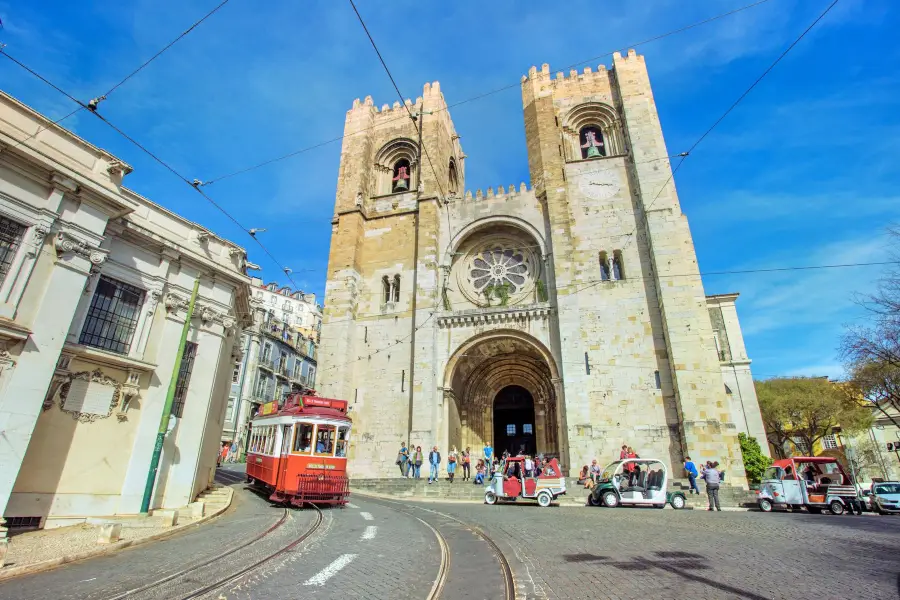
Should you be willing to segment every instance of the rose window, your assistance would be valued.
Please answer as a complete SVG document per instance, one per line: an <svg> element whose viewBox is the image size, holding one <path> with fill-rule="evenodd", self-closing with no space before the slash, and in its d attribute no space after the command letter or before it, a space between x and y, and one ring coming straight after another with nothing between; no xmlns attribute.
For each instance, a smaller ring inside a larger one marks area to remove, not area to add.
<svg viewBox="0 0 900 600"><path fill-rule="evenodd" d="M535 243L505 236L493 236L488 240L470 247L455 269L460 289L469 300L479 306L492 306L531 303L535 301L535 281L540 275L540 262L530 248Z"/></svg>
<svg viewBox="0 0 900 600"><path fill-rule="evenodd" d="M528 273L528 268L525 262L524 254L520 251L504 249L498 247L480 252L474 257L470 271L470 276L473 286L477 292L483 292L488 285L495 287L501 286L505 284L509 286L509 293L514 294L525 284Z"/></svg>

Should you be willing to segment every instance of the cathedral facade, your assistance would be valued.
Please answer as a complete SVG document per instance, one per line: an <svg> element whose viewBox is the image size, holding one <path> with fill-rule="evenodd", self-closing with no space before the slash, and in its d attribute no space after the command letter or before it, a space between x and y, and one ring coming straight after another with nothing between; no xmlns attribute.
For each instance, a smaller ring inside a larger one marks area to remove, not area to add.
<svg viewBox="0 0 900 600"><path fill-rule="evenodd" d="M320 353L319 393L349 400L354 426L349 468L355 477L396 476L396 455L403 441L428 449L471 448L478 456L486 442L499 451L553 454L573 474L596 458L602 465L617 458L624 443L642 456L662 459L681 477L681 459L688 454L696 461L717 460L729 471L731 483L745 482L737 434L743 431L766 443L735 306L736 293L706 297L686 216L681 211L644 58L633 52L614 55L612 67L551 75L548 64L522 77L522 98L531 183L464 193L466 158L438 83L426 84L420 99L377 108L370 97L355 101L347 114L335 205Z"/></svg>

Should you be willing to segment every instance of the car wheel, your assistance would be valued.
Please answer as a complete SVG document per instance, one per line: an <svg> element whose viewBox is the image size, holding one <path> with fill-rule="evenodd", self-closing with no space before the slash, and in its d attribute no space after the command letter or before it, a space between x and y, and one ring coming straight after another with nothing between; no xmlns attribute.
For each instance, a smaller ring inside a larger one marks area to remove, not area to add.
<svg viewBox="0 0 900 600"><path fill-rule="evenodd" d="M552 495L548 492L540 492L537 497L537 501L539 506L543 507L547 507L551 505L552 499Z"/></svg>
<svg viewBox="0 0 900 600"><path fill-rule="evenodd" d="M844 513L844 505L838 500L833 500L829 505L829 511L834 515L840 515Z"/></svg>
<svg viewBox="0 0 900 600"><path fill-rule="evenodd" d="M484 498L485 503L489 505L493 505L497 503L497 498L496 494L492 491L486 491Z"/></svg>
<svg viewBox="0 0 900 600"><path fill-rule="evenodd" d="M674 509L684 509L686 501L683 495L678 494L673 496L671 500L671 504Z"/></svg>
<svg viewBox="0 0 900 600"><path fill-rule="evenodd" d="M593 507L599 506L602 504L600 500L596 499L593 493L591 493L588 497L588 504L591 506L595 506Z"/></svg>
<svg viewBox="0 0 900 600"><path fill-rule="evenodd" d="M810 514L821 514L822 512L822 508L820 507L808 507L807 509Z"/></svg>
<svg viewBox="0 0 900 600"><path fill-rule="evenodd" d="M771 501L767 499L760 499L758 503L760 510L767 513L773 511L773 506Z"/></svg>
<svg viewBox="0 0 900 600"><path fill-rule="evenodd" d="M602 500L603 504L607 507L612 508L616 507L619 503L619 499L616 493L611 491L607 491L602 496Z"/></svg>

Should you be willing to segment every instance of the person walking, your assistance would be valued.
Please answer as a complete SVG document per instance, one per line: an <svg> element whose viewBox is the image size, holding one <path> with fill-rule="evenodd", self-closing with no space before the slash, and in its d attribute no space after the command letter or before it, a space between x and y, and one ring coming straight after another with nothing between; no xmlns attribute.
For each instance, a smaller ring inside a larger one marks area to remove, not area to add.
<svg viewBox="0 0 900 600"><path fill-rule="evenodd" d="M470 464L471 456L470 449L471 448L467 447L461 456L461 462L463 470L463 481L469 480L470 476Z"/></svg>
<svg viewBox="0 0 900 600"><path fill-rule="evenodd" d="M718 462L712 461L707 463L708 467L704 472L703 477L706 483L706 489L709 502L708 511L716 510L721 511L719 499L719 491L721 479L721 474L718 470Z"/></svg>
<svg viewBox="0 0 900 600"><path fill-rule="evenodd" d="M413 474L415 479L420 479L421 466L423 462L423 454L421 446L417 446L414 453L412 458L413 464Z"/></svg>
<svg viewBox="0 0 900 600"><path fill-rule="evenodd" d="M454 480L456 467L457 467L458 456L458 452L455 446L452 446L450 451L448 455L448 464L447 469L449 482L452 484Z"/></svg>
<svg viewBox="0 0 900 600"><path fill-rule="evenodd" d="M699 495L700 493L697 483L698 471L696 466L692 461L690 457L686 455L684 462L684 468L690 483L689 493L691 494L695 493Z"/></svg>
<svg viewBox="0 0 900 600"><path fill-rule="evenodd" d="M438 481L439 467L441 461L441 457L437 446L435 445L429 455L429 459L430 471L428 484Z"/></svg>
<svg viewBox="0 0 900 600"><path fill-rule="evenodd" d="M226 458L226 462L232 463L236 462L237 458L238 445L236 440L231 442Z"/></svg>

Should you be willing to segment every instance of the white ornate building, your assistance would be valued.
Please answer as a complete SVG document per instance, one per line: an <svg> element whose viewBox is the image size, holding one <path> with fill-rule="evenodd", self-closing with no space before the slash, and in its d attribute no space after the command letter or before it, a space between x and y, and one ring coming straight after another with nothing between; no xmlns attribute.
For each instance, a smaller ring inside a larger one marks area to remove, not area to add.
<svg viewBox="0 0 900 600"><path fill-rule="evenodd" d="M149 201L122 185L131 167L0 92L0 424L0 513L9 525L58 525L96 516L138 513L193 283L200 279L199 295L177 383L172 428L166 437L152 507L181 507L192 501L213 477L238 337L249 313L245 250Z"/></svg>

